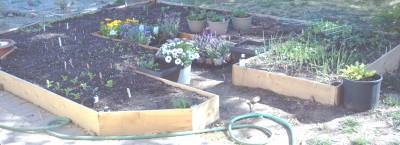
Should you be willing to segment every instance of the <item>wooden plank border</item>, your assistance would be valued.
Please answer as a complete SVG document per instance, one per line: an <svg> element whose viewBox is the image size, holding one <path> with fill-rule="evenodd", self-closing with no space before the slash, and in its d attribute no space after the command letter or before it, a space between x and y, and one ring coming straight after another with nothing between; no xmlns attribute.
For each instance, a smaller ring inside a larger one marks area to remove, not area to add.
<svg viewBox="0 0 400 145"><path fill-rule="evenodd" d="M272 91L282 95L297 97L302 99L306 99L313 100L320 103L327 105L339 105L341 98L341 86L336 86L330 85L308 80L295 77L288 76L284 74L260 70L238 66L237 64L234 64L232 68L232 80L234 85L239 86L244 86L252 88L260 88Z"/></svg>
<svg viewBox="0 0 400 145"><path fill-rule="evenodd" d="M173 132L196 130L203 129L211 123L219 119L219 96L205 91L180 84L167 80L144 74L146 76L175 87L200 94L209 98L208 100L196 106L186 109L145 110L135 111L102 112L98 112L58 95L39 86L26 81L2 71L0 71L0 82L3 86L5 91L7 91L31 102L59 116L70 118L76 124L99 135L132 135ZM137 71L138 75L143 75Z"/></svg>
<svg viewBox="0 0 400 145"><path fill-rule="evenodd" d="M368 65L367 64L367 69L370 70L376 70L378 73L383 74L387 72L392 72L396 70L400 67L400 45L398 45L387 53L383 55L378 59L372 63Z"/></svg>

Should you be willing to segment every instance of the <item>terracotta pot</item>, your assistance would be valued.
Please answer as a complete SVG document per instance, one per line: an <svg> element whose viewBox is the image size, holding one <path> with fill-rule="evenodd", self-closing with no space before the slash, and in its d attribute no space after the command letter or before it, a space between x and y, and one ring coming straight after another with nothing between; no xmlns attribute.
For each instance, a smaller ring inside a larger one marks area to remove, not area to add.
<svg viewBox="0 0 400 145"><path fill-rule="evenodd" d="M187 20L188 22L190 31L194 33L201 33L205 28L205 20L201 21L193 21Z"/></svg>
<svg viewBox="0 0 400 145"><path fill-rule="evenodd" d="M248 16L250 17L242 18L232 17L232 23L235 30L242 31L247 30L251 27L252 17L253 16Z"/></svg>
<svg viewBox="0 0 400 145"><path fill-rule="evenodd" d="M229 18L228 20L221 22L214 22L208 21L209 27L211 33L216 33L218 35L222 35L227 33L229 24Z"/></svg>
<svg viewBox="0 0 400 145"><path fill-rule="evenodd" d="M15 43L16 42L10 39L0 39L0 57L2 57L14 47Z"/></svg>

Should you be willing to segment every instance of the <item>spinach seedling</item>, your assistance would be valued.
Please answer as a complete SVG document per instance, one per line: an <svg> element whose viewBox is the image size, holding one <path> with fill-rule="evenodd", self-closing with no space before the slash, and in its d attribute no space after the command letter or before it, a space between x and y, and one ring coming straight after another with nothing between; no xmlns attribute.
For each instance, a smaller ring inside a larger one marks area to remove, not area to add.
<svg viewBox="0 0 400 145"><path fill-rule="evenodd" d="M114 80L108 80L105 86L111 88L112 88L114 84L113 81Z"/></svg>

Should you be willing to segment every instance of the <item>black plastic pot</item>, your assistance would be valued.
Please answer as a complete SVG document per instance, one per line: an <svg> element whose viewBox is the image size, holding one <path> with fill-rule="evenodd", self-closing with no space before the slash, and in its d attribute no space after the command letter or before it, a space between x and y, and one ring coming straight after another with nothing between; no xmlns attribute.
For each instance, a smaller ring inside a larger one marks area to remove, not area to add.
<svg viewBox="0 0 400 145"><path fill-rule="evenodd" d="M232 60L233 63L237 63L239 60L241 56L241 54L245 54L245 58L247 58L252 57L256 55L256 51L253 49L247 48L242 46L245 45L249 45L257 47L260 47L264 45L264 43L263 42L259 42L250 40L246 40L233 46L231 50ZM258 51L260 51L259 49Z"/></svg>
<svg viewBox="0 0 400 145"><path fill-rule="evenodd" d="M136 67L136 71L137 71L148 74L154 76L170 80L171 81L177 82L179 76L179 72L181 68L181 67L172 64L166 63L160 63L160 65L166 65L167 69L159 70L153 70L138 66Z"/></svg>
<svg viewBox="0 0 400 145"><path fill-rule="evenodd" d="M371 109L375 109L378 105L379 101L379 96L380 92L381 82L383 78L380 74L376 74L372 77L372 81L356 81L343 78L343 101L345 108L355 111L366 111Z"/></svg>

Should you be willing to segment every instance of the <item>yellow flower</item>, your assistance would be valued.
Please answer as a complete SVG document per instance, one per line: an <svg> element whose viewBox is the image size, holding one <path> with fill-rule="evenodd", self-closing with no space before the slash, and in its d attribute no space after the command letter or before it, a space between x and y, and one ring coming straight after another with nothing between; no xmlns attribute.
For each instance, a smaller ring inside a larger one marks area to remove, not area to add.
<svg viewBox="0 0 400 145"><path fill-rule="evenodd" d="M113 19L108 18L106 18L105 21L109 22Z"/></svg>
<svg viewBox="0 0 400 145"><path fill-rule="evenodd" d="M132 21L134 22L132 23L138 23L140 21L136 19Z"/></svg>
<svg viewBox="0 0 400 145"><path fill-rule="evenodd" d="M100 25L104 25L104 21L102 21L101 20Z"/></svg>

